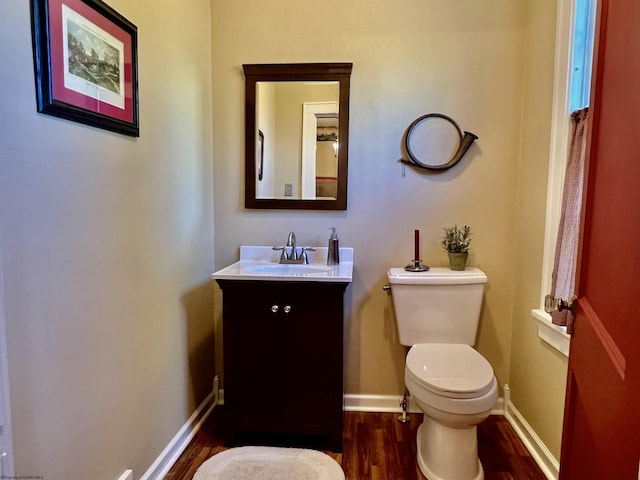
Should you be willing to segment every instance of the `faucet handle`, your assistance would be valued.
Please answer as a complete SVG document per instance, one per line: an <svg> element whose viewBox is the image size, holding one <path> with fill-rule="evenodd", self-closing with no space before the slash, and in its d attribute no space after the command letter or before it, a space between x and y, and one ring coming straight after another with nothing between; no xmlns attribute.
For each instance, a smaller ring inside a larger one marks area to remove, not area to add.
<svg viewBox="0 0 640 480"><path fill-rule="evenodd" d="M286 250L287 249L283 246L275 246L271 248L273 249L271 250L277 251L281 251L280 260L284 260L287 259Z"/></svg>
<svg viewBox="0 0 640 480"><path fill-rule="evenodd" d="M300 258L301 259L303 264L308 264L309 262L307 254L307 251L315 251L315 248L311 247L302 247Z"/></svg>

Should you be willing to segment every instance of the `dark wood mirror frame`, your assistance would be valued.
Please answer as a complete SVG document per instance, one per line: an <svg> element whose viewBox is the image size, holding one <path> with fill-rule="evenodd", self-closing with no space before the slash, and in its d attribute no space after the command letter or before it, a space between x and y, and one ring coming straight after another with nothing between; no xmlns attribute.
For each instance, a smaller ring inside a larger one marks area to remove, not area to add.
<svg viewBox="0 0 640 480"><path fill-rule="evenodd" d="M259 209L296 209L319 210L347 210L349 119L350 76L353 63L306 63L304 64L243 64L245 79L245 207ZM256 107L256 87L258 82L291 82L294 81L339 81L338 165L337 194L335 199L292 199L256 198Z"/></svg>

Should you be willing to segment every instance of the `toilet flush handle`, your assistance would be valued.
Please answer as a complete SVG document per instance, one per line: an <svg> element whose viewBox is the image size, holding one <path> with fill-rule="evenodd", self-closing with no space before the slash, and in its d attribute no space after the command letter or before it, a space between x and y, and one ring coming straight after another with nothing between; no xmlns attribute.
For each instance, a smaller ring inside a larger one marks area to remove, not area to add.
<svg viewBox="0 0 640 480"><path fill-rule="evenodd" d="M384 286L382 287L384 291L391 291L391 286L388 284L384 284L386 285L382 285Z"/></svg>

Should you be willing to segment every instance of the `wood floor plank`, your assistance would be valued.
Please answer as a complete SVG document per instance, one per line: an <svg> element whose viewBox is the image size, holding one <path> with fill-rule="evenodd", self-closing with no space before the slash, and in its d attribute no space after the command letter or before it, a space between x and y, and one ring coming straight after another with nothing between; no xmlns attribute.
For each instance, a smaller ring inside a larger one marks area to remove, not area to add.
<svg viewBox="0 0 640 480"><path fill-rule="evenodd" d="M345 412L343 438L343 452L324 451L342 465L347 480L427 480L416 465L416 430L422 421L421 415L411 414L409 423L403 424L398 421L398 414L384 413ZM500 416L491 416L478 427L478 451L485 473L485 480L544 480L545 477L506 419ZM224 445L221 424L224 417L224 406L218 406L213 412L166 476L165 480L191 480L200 465L213 455L226 449Z"/></svg>

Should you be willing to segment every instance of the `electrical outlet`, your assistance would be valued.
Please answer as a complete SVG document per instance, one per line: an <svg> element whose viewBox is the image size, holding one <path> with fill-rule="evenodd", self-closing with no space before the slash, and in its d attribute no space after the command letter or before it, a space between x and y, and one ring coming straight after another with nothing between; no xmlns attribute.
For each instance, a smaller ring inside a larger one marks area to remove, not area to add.
<svg viewBox="0 0 640 480"><path fill-rule="evenodd" d="M118 480L133 480L133 471L130 469L126 470L121 474L121 475Z"/></svg>
<svg viewBox="0 0 640 480"><path fill-rule="evenodd" d="M286 183L285 186L284 195L287 196L293 196L292 189L293 191L292 184L291 184Z"/></svg>

